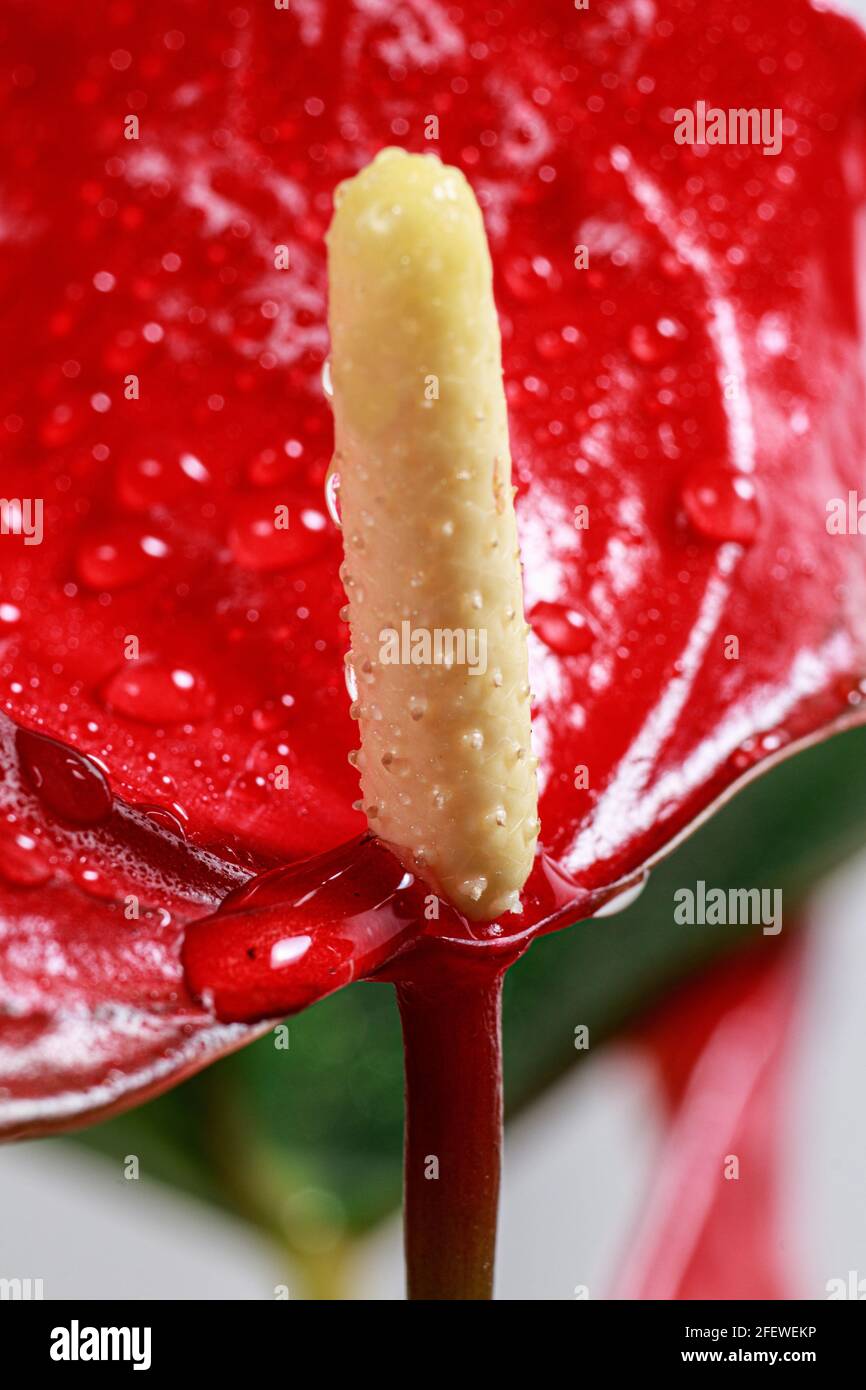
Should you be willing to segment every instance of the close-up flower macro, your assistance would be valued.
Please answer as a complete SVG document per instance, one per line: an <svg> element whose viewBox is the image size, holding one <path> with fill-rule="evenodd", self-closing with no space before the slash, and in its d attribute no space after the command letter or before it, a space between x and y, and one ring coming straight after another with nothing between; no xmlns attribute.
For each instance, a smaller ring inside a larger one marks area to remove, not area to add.
<svg viewBox="0 0 866 1390"><path fill-rule="evenodd" d="M866 1026L866 38L866 4L789 0L506 0L489 7L420 0L7 0L0 13L0 268L4 363L0 384L0 1138L0 1238L1 1298L53 1302L52 1360L151 1359L132 1334L177 1300L270 1302L292 1300L555 1301L618 1305L694 1303L694 1327L671 1322L662 1366L729 1344L712 1359L822 1361L819 1314L791 1337L786 1302L866 1299L866 1114L860 1105ZM100 1301L134 1303L112 1345L100 1336Z"/></svg>

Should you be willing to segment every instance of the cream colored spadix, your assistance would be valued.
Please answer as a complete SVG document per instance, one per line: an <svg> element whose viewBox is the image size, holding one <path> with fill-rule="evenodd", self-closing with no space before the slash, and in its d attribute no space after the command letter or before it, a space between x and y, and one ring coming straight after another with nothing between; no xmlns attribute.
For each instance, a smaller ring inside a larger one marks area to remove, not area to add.
<svg viewBox="0 0 866 1390"><path fill-rule="evenodd" d="M538 830L536 762L531 752L526 637L499 333L492 291L492 268L480 210L464 175L436 159L389 148L337 191L329 247L331 366L339 488L354 681L362 747L353 758L360 769L364 808L371 827L409 867L467 916L482 921L519 908L519 895L532 867Z"/></svg>

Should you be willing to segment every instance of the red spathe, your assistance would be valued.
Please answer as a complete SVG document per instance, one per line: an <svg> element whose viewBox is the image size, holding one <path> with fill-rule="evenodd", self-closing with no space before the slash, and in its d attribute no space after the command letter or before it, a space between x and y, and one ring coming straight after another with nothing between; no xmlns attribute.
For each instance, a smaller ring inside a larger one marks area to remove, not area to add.
<svg viewBox="0 0 866 1390"><path fill-rule="evenodd" d="M519 917L470 937L451 916L415 925L470 950L521 949L537 924L574 920L657 855L743 777L800 742L861 716L866 655L866 564L861 537L827 530L827 502L862 486L865 424L854 239L863 191L864 41L851 23L788 0L744 9L664 2L652 7L510 6L455 23L443 7L265 6L108 4L79 16L60 4L6 7L0 120L7 150L2 265L9 355L1 379L2 497L43 501L44 540L0 536L0 703L16 725L47 734L93 758L115 799L103 822L61 821L46 792L20 776L10 728L0 858L0 1069L9 1129L37 1129L136 1099L250 1035L219 1027L187 991L178 958L183 929L256 870L331 849L362 832L343 670L339 537L322 500L332 427L320 380L326 354L324 235L334 186L388 142L435 151L467 170L484 209L496 266L528 605L538 622L531 652L544 850ZM783 147L676 145L672 113L699 101L784 111ZM217 988L225 958L199 927L197 989Z"/></svg>

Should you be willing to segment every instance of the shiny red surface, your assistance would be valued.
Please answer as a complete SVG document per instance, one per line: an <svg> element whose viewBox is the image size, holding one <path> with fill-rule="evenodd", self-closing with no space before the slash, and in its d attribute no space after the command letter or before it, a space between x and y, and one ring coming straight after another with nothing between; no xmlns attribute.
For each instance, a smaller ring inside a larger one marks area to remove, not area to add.
<svg viewBox="0 0 866 1390"><path fill-rule="evenodd" d="M863 196L864 42L853 24L800 3L536 4L460 12L429 4L368 5L94 4L81 13L48 1L4 8L0 119L6 151L0 272L7 330L0 386L3 497L44 498L44 544L0 536L0 706L14 722L95 758L114 799L102 823L58 820L56 798L10 761L0 855L0 1079L17 1129L57 1122L43 1098L63 1092L67 1117L93 1108L95 1077L112 1071L112 1104L128 1101L210 1056L206 1041L193 1061L184 1028L218 1047L235 1042L188 993L178 958L184 923L211 910L242 875L332 849L362 832L343 670L339 537L322 500L332 429L320 378L326 354L324 234L334 185L387 143L437 151L466 170L484 207L496 269L525 569L544 849L520 917L471 935L451 916L416 923L430 950L520 951L536 929L584 916L761 763L864 712L866 541L826 533L826 503L861 485L865 421L854 240ZM259 921L250 910L189 932L195 991L234 995L231 1018L293 1006L293 981L237 975ZM783 151L675 146L671 111L702 99L785 111ZM137 953L117 918L127 871L159 903L159 876L127 829L131 804L156 807L153 850L208 878L199 894L174 881L171 925L140 928ZM103 838L98 900L74 875ZM344 905L335 898L332 924L317 894L316 927L341 938ZM367 969L365 931L347 979ZM274 507L289 507L289 530L273 530ZM287 899L287 935L305 926ZM140 139L123 138L127 116L138 116ZM76 1047L57 1048L74 1016ZM424 140L429 115L438 116L439 140ZM589 247L589 268L574 268L578 245Z"/></svg>

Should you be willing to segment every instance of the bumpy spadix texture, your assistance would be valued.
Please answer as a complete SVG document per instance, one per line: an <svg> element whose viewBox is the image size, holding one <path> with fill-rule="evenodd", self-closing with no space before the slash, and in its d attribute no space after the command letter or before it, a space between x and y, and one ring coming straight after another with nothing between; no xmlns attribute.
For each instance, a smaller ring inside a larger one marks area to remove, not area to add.
<svg viewBox="0 0 866 1390"><path fill-rule="evenodd" d="M531 750L526 634L498 324L492 289L492 270L480 209L463 174L433 158L388 149L338 191L329 239L330 321L337 472L346 562L342 575L349 600L351 656L362 745L358 756L365 813L373 830L442 895L473 919L489 919L519 907L519 895L532 867L538 828L535 762Z"/></svg>

